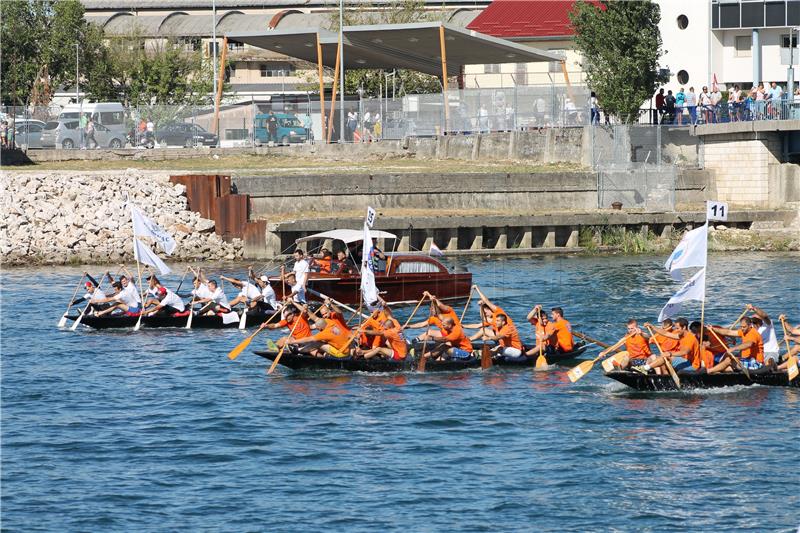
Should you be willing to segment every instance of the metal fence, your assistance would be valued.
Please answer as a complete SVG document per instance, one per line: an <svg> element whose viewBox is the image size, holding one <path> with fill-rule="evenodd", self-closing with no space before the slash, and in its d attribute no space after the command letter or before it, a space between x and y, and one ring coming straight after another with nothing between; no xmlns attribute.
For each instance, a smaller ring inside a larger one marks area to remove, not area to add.
<svg viewBox="0 0 800 533"><path fill-rule="evenodd" d="M726 102L707 106L677 107L669 112L665 109L660 110L652 108L641 110L638 120L638 124L656 124L676 126L688 126L692 125L754 121L761 120L795 120L800 119L800 95L793 98L786 96L777 100L753 100L749 98L739 102Z"/></svg>
<svg viewBox="0 0 800 533"><path fill-rule="evenodd" d="M613 208L615 203L620 203L619 207L630 208L639 208L651 211L673 211L675 206L675 192L677 172L677 167L673 165L664 165L660 166L644 163L629 163L618 166L606 165L598 170L598 208Z"/></svg>

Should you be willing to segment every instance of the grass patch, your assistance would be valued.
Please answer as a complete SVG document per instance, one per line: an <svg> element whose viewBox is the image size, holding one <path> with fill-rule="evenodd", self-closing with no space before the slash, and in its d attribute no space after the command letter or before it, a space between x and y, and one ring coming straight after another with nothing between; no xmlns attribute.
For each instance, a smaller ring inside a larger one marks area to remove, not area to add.
<svg viewBox="0 0 800 533"><path fill-rule="evenodd" d="M646 254L664 251L670 247L669 240L661 238L651 231L635 231L627 230L624 226L612 225L594 226L581 228L579 235L579 244L589 253L597 253L601 247L610 247L629 255Z"/></svg>

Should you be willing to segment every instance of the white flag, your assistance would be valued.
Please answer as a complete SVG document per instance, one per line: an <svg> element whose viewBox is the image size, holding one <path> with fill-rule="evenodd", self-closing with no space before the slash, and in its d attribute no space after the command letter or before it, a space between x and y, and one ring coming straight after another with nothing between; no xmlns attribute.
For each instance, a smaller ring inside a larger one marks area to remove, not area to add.
<svg viewBox="0 0 800 533"><path fill-rule="evenodd" d="M677 271L688 268L697 267L705 268L707 263L707 249L708 221L702 226L690 231L684 235L682 239L665 263L665 267L671 274L674 279L679 280L681 279Z"/></svg>
<svg viewBox="0 0 800 533"><path fill-rule="evenodd" d="M171 270L147 245L141 242L138 238L134 237L134 255L136 260L140 262L151 266L158 269L162 275L170 274Z"/></svg>
<svg viewBox="0 0 800 533"><path fill-rule="evenodd" d="M176 241L164 229L142 213L132 202L130 205L133 223L134 237L152 237L160 247L170 256L176 247Z"/></svg>
<svg viewBox="0 0 800 533"><path fill-rule="evenodd" d="M666 318L670 318L676 316L682 309L682 302L689 300L703 301L705 297L705 268L702 268L690 278L672 298L668 302L661 311L657 320L661 322Z"/></svg>
<svg viewBox="0 0 800 533"><path fill-rule="evenodd" d="M368 221L365 219L364 226L361 271L361 289L364 303L371 309L377 304L378 298L378 292L375 281L373 259L375 252L369 230Z"/></svg>
<svg viewBox="0 0 800 533"><path fill-rule="evenodd" d="M434 256L443 256L444 254L438 246L433 242L432 242L430 247L429 254L429 255Z"/></svg>

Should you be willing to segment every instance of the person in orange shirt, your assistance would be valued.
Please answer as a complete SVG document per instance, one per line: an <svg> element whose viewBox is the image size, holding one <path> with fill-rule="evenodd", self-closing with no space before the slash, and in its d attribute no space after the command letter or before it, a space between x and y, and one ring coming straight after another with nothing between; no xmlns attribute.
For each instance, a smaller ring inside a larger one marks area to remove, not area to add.
<svg viewBox="0 0 800 533"><path fill-rule="evenodd" d="M319 255L312 256L313 261L313 265L318 266L320 273L326 274L330 274L332 271L333 259L332 254L327 248L323 247L320 251Z"/></svg>
<svg viewBox="0 0 800 533"><path fill-rule="evenodd" d="M551 310L551 322L553 323L555 330L555 334L558 344L557 351L564 353L572 351L574 345L574 341L572 336L570 323L563 317L563 309L560 307L553 307Z"/></svg>
<svg viewBox="0 0 800 533"><path fill-rule="evenodd" d="M763 364L764 360L763 343L761 336L753 325L750 317L742 317L740 324L740 330L734 330L712 326L710 329L718 335L724 335L732 337L741 337L742 342L728 349L733 353L739 352L742 364L749 370L754 370L760 368ZM729 360L727 362L729 365L733 363Z"/></svg>
<svg viewBox="0 0 800 533"><path fill-rule="evenodd" d="M446 316L441 320L441 325L443 336L438 340L442 343L433 349L430 354L426 354L426 357L437 357L441 360L446 358L459 359L469 359L472 355L472 345L469 339L465 335L462 327L450 316Z"/></svg>
<svg viewBox="0 0 800 533"><path fill-rule="evenodd" d="M286 344L299 346L308 345L315 346L310 351L311 354L320 357L327 355L339 358L348 357L351 343L351 336L349 330L341 328L337 323L331 320L320 319L314 324L319 331L315 334L299 338L292 338Z"/></svg>
<svg viewBox="0 0 800 533"><path fill-rule="evenodd" d="M465 329L476 329L480 330L470 337L471 341L476 340L485 336L492 336L497 334L496 317L501 314L505 315L507 324L514 326L513 319L499 306L490 301L481 291L477 285L471 286L477 293L480 299L478 304L483 318L480 324L461 325Z"/></svg>
<svg viewBox="0 0 800 533"><path fill-rule="evenodd" d="M534 334L536 342L534 347L527 351L525 355L529 357L536 357L540 352L546 355L557 353L558 340L556 334L555 325L549 321L547 314L542 312L540 305L536 305L527 316L528 321L534 327Z"/></svg>
<svg viewBox="0 0 800 533"><path fill-rule="evenodd" d="M498 355L502 355L507 361L516 361L525 360L526 358L522 353L522 344L517 329L510 321L505 314L497 313L495 316L495 322L494 333L491 335L484 335L482 339L497 341L498 345L492 349L493 354Z"/></svg>
<svg viewBox="0 0 800 533"><path fill-rule="evenodd" d="M283 319L277 323L269 324L264 328L269 329L289 328L290 332L294 330L291 336L285 336L280 338L276 343L278 347L283 347L289 340L301 338L311 335L311 329L307 321L306 315L296 308L288 304L283 311L284 315ZM295 322L298 325L295 327Z"/></svg>
<svg viewBox="0 0 800 533"><path fill-rule="evenodd" d="M376 356L392 360L402 360L406 358L407 354L407 345L402 333L402 328L392 319L387 319L383 322L381 330L364 330L369 335L374 336L382 341L382 345L376 346L369 350L357 350L355 355L362 355L366 360Z"/></svg>
<svg viewBox="0 0 800 533"><path fill-rule="evenodd" d="M654 332L663 336L679 340L678 349L669 351L665 350L660 356L652 356L645 365L632 367L633 369L646 374L652 369L659 369L666 364L666 360L670 361L675 371L692 372L698 371L702 365L702 358L700 346L698 340L689 330L689 322L684 318L678 318L675 322L674 332L669 332L646 323L645 325L653 328ZM660 373L667 369L663 368Z"/></svg>
<svg viewBox="0 0 800 533"><path fill-rule="evenodd" d="M430 310L430 316L427 320L408 325L406 329L428 328L425 333L420 334L417 338L420 341L442 339L446 334L443 327L444 318L448 317L452 319L454 323L460 326L460 320L453 308L444 304L434 296L426 291L422 295L429 297L431 301ZM440 331L433 331L430 327L435 327Z"/></svg>
<svg viewBox="0 0 800 533"><path fill-rule="evenodd" d="M800 325L793 327L788 322L785 315L781 314L778 319L785 324L786 332L785 339L789 342L794 342L795 344L785 355L785 360L777 366L777 370L784 371L788 371L789 364L792 356L796 356L796 365L800 371L800 357L797 357L800 353Z"/></svg>
<svg viewBox="0 0 800 533"><path fill-rule="evenodd" d="M662 335L656 332L649 340L651 345L656 346L656 340L658 343L662 351L673 351L678 349L679 344L679 340ZM669 318L665 318L662 322L661 330L668 332L675 333L675 329L673 321Z"/></svg>
<svg viewBox="0 0 800 533"><path fill-rule="evenodd" d="M646 364L652 353L649 345L650 339L644 336L635 319L632 319L627 322L627 335L625 344L627 355L622 355L618 363L614 363L614 366L624 370L632 366L640 366Z"/></svg>

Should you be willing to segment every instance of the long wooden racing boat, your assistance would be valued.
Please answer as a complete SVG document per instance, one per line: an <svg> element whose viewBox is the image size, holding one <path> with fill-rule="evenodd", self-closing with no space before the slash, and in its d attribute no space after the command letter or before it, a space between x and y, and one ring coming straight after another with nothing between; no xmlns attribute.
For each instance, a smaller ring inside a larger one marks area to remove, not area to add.
<svg viewBox="0 0 800 533"><path fill-rule="evenodd" d="M678 373L682 389L708 389L735 386L739 385L744 386L757 385L791 387L800 388L800 379L789 381L787 374L783 372L750 371L750 379L743 372L726 372L714 374L698 373ZM617 370L604 374L608 377L639 391L658 391L679 390L669 375L642 374L634 371L621 371Z"/></svg>
<svg viewBox="0 0 800 533"><path fill-rule="evenodd" d="M544 354L549 365L574 363L589 347L583 342L579 340L570 352L566 352L554 354ZM523 360L507 360L501 356L493 356L492 361L494 365L504 367L535 367L536 361L538 356L527 357ZM423 349L429 351L436 345L429 341L426 348L422 342L414 341L412 344L416 353L421 354ZM473 342L473 351L480 353L484 343L482 342ZM523 345L523 351L528 351L533 347ZM488 343L491 347L495 346L494 342L490 341Z"/></svg>
<svg viewBox="0 0 800 533"><path fill-rule="evenodd" d="M362 358L347 358L319 357L291 352L286 350L280 358L279 364L293 370L378 372L382 373L391 372L407 372L417 370L418 362L416 358L410 356L403 360L398 361L375 358L367 360ZM438 361L430 360L426 362L425 372L449 372L475 368L480 368L480 357L472 357L465 360L458 360ZM273 362L279 352L273 350L259 350L254 353Z"/></svg>
<svg viewBox="0 0 800 533"><path fill-rule="evenodd" d="M81 319L81 324L96 329L109 329L132 328L137 324L138 316L132 316L108 315L100 317L87 315ZM183 315L173 316L160 315L142 317L141 328L183 328L187 325L188 316ZM206 316L199 316L195 315L192 320L192 329L210 329L239 328L239 319L226 323L220 315ZM274 314L248 312L248 317L246 321L246 327L252 327L259 326ZM73 321L78 319L78 315L70 315L66 318ZM276 322L280 320L279 315L271 321Z"/></svg>
<svg viewBox="0 0 800 533"><path fill-rule="evenodd" d="M375 272L375 282L382 298L390 304L415 303L421 299L425 290L435 295L441 300L465 299L469 295L472 284L472 274L467 271L450 270L438 260L423 253L387 253L387 259L378 261L378 267ZM359 259L350 259L351 272L342 274L330 274L311 271L308 276L307 288L313 290L306 295L309 300L318 299L314 292L323 294L343 303L351 305L358 305L360 301L361 274L357 266ZM363 235L362 231L339 229L307 236L296 240L297 244L314 241L321 242L328 240L341 241L348 245L362 241ZM280 280L280 276L270 276L269 281L278 296L289 294L290 288ZM396 239L395 235L387 232L374 230L371 232L373 239ZM339 265L334 260L332 269L335 273Z"/></svg>

